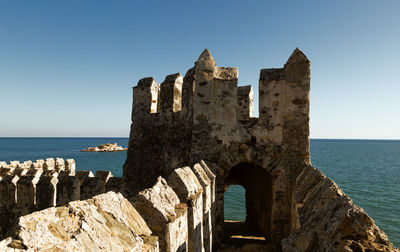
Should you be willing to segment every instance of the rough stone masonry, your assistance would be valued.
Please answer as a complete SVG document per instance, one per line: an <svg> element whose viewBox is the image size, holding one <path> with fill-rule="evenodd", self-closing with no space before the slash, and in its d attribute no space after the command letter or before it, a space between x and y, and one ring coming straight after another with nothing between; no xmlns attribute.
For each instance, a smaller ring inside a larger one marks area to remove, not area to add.
<svg viewBox="0 0 400 252"><path fill-rule="evenodd" d="M259 84L259 118L253 118L253 92L250 86L238 87L238 68L217 66L207 48L184 76L177 74L168 75L160 85L151 77L141 79L133 90L132 123L127 157L122 178L114 177L107 171L77 171L73 160L53 159L8 163L0 162L0 217L1 251L192 251L316 251L398 251L368 215L345 195L335 183L311 165L309 151L309 112L310 62L300 50L296 49L282 68L261 69ZM232 248L223 244L224 226L224 192L233 184L242 185L246 191L246 223L256 229L265 239L266 246L248 245Z"/></svg>
<svg viewBox="0 0 400 252"><path fill-rule="evenodd" d="M319 212L327 203L343 193L338 193L335 186L322 188L330 197L316 206L308 206L308 201L302 198L300 203L297 187L307 185L306 189L311 190L320 183L335 184L327 178L321 179L319 183L310 185L310 181L298 181L299 176L311 169L309 149L309 123L310 61L297 47L282 68L261 69L259 80L259 118L253 117L253 92L251 86L238 87L238 69L234 67L218 67L208 49L204 50L192 68L183 76L179 73L168 75L160 85L151 77L141 79L133 89L132 123L127 157L123 174L128 192L134 194L155 184L159 175L166 178L174 175L176 168L193 165L203 159L216 175L215 214L211 216L214 228L212 236L214 246L219 247L223 236L224 212L224 193L231 184L240 184L246 189L246 223L253 225L265 238L268 242L281 246L281 241L285 241L283 248L288 251L312 251L309 249L338 248L339 242L343 248L349 244L343 240L358 240L350 235L334 239L327 245L326 240L332 235L312 234L313 243L302 236L302 247L289 237L305 227L305 220ZM374 240L380 244L389 244L387 238ZM341 199L339 205L349 201ZM380 230L373 224L375 230L380 234Z"/></svg>
<svg viewBox="0 0 400 252"><path fill-rule="evenodd" d="M133 193L153 185L158 176L168 177L176 168L194 164L204 159L207 164L215 169L217 176L216 184L217 196L217 232L216 236L222 235L224 192L230 184L241 184L246 190L247 222L252 223L271 241L278 242L295 230L298 216L295 199L295 184L297 176L310 164L309 153L309 114L310 64L307 58L300 50L296 49L283 68L261 70L259 85L259 118L251 117L253 100L251 87L238 87L238 69L233 67L218 67L207 48L183 78L181 74L171 74L159 85L152 77L141 79L133 90L132 124L127 159L124 168L124 176Z"/></svg>

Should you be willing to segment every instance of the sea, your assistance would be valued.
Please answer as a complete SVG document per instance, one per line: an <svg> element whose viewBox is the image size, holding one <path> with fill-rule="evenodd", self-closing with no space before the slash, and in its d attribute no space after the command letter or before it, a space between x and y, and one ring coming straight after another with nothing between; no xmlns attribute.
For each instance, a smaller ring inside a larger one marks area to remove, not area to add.
<svg viewBox="0 0 400 252"><path fill-rule="evenodd" d="M351 197L355 204L361 207L374 219L376 223L388 236L390 240L396 247L400 248L400 140L351 140L311 139L310 153L312 165L321 170L338 184L345 193ZM75 159L77 170L90 170L94 172L98 170L110 170L114 176L122 176L122 166L126 159L126 152L96 153L80 152L81 149L106 143L115 143L127 147L129 138L0 138L0 161L6 161L17 160L21 161L60 157L66 159L70 158ZM242 186L230 186L225 193L225 219L240 220L245 220L245 192Z"/></svg>

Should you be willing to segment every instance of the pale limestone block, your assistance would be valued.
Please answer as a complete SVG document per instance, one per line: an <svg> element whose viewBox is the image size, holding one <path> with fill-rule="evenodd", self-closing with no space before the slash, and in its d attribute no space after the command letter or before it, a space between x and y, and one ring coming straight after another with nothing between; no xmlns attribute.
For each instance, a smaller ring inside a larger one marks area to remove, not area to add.
<svg viewBox="0 0 400 252"><path fill-rule="evenodd" d="M187 219L188 227L188 251L204 251L203 240L203 198L202 196L203 188L196 177L196 176L190 168L191 167L182 167L174 170L171 174L168 179L168 184L175 192L178 196L182 203L186 203L188 207L187 213L188 221Z"/></svg>
<svg viewBox="0 0 400 252"><path fill-rule="evenodd" d="M55 163L55 171L58 172L65 170L65 163L64 159L60 158L56 158Z"/></svg>
<svg viewBox="0 0 400 252"><path fill-rule="evenodd" d="M20 165L20 161L10 161L9 164L9 166L16 168L17 168L18 165Z"/></svg>
<svg viewBox="0 0 400 252"><path fill-rule="evenodd" d="M47 158L44 163L43 166L45 172L52 171L56 170L55 169L55 159L53 158Z"/></svg>
<svg viewBox="0 0 400 252"><path fill-rule="evenodd" d="M68 251L149 251L158 252L158 244L157 239L151 236L151 232L142 218L129 202L119 194L111 192L106 194L100 195L86 201L78 201L72 202L65 207L53 207L24 216L20 217L18 221L18 227L15 231L13 242L18 242L29 251L57 250ZM6 244L12 243L7 240Z"/></svg>
<svg viewBox="0 0 400 252"><path fill-rule="evenodd" d="M38 167L39 168L43 168L45 161L46 160L40 159L39 160L35 160L34 164L35 163L36 163Z"/></svg>
<svg viewBox="0 0 400 252"><path fill-rule="evenodd" d="M74 176L76 171L76 167L75 160L73 159L69 159L65 160L65 170L70 171L69 175Z"/></svg>
<svg viewBox="0 0 400 252"><path fill-rule="evenodd" d="M211 216L212 212L212 203L211 186L211 182L207 174L199 163L196 163L193 167L193 171L197 178L203 189L202 195L203 197L203 235L204 245L205 251L212 251L212 220Z"/></svg>
<svg viewBox="0 0 400 252"><path fill-rule="evenodd" d="M187 210L186 204L180 204L179 198L173 190L162 177L159 177L156 183L153 187L140 192L129 200L132 204L145 220L147 224L155 235L159 236L160 250L163 251L187 251L187 238L188 233L187 226Z"/></svg>

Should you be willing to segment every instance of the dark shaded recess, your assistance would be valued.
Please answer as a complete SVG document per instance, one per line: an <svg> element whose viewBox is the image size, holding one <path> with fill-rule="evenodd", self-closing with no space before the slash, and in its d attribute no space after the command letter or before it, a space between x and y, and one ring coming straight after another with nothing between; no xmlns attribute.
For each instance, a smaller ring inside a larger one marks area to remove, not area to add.
<svg viewBox="0 0 400 252"><path fill-rule="evenodd" d="M270 241L271 227L272 192L272 178L269 172L259 166L249 163L240 163L231 169L225 181L225 191L229 185L240 185L244 187L246 191L245 195L246 199L246 224L251 226L265 237L266 241Z"/></svg>

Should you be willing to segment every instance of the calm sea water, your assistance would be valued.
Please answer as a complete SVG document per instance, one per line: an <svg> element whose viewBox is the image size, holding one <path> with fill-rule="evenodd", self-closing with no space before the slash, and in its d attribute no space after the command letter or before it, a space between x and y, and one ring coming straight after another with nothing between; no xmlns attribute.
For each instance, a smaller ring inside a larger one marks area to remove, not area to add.
<svg viewBox="0 0 400 252"><path fill-rule="evenodd" d="M326 140L312 139L311 144L311 159L313 165L323 171L326 175L334 180L353 200L359 206L363 208L375 221L379 227L383 229L395 246L400 247L400 141L372 140ZM116 142L120 145L126 147L128 143L128 138L0 138L0 161L20 160L20 161L41 159L51 157L74 158L79 170L110 170L116 176L122 176L122 166L126 158L126 152L104 153L94 153L80 152L80 149L105 143L112 143ZM239 186L230 186L225 195L225 217L228 219L245 220L245 202L244 189Z"/></svg>

